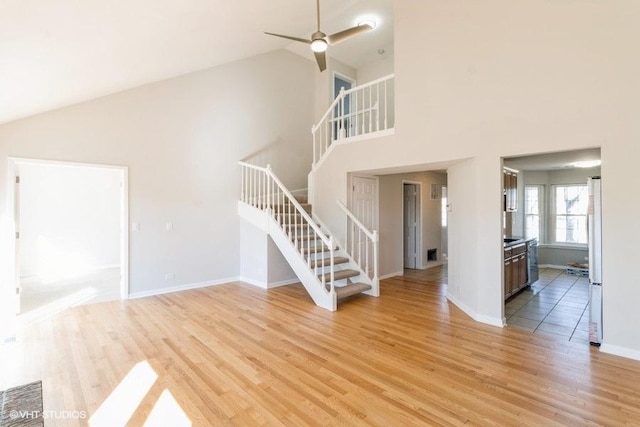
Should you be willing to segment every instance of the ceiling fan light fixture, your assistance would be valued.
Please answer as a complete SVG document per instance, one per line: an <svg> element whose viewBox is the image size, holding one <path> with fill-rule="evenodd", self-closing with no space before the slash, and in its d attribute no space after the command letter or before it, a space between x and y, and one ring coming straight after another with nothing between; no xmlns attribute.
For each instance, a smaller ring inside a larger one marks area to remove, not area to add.
<svg viewBox="0 0 640 427"><path fill-rule="evenodd" d="M368 16L364 17L362 17L357 20L356 23L357 26L366 26L364 25L371 27L372 30L376 28L377 24L377 20L374 17Z"/></svg>
<svg viewBox="0 0 640 427"><path fill-rule="evenodd" d="M317 52L324 52L327 50L328 44L324 39L315 39L310 44L312 51Z"/></svg>

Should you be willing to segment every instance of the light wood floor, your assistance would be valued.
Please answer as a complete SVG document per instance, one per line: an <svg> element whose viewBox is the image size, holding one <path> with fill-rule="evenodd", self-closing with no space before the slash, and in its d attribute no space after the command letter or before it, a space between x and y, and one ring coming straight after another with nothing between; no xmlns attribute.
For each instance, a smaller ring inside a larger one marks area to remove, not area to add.
<svg viewBox="0 0 640 427"><path fill-rule="evenodd" d="M14 344L0 346L0 388L42 379L45 410L85 410L92 415L136 363L147 360L159 377L128 424L141 426L163 389L169 389L194 425L369 425L392 426L458 425L541 426L566 425L640 425L640 363L605 354L589 346L547 338L516 329L493 327L475 323L445 299L446 285L440 283L447 276L436 270L383 281L381 298L359 297L342 304L335 314L314 306L300 284L266 291L238 283L124 302L111 302L72 308L47 321L29 325ZM46 426L85 425L68 420L49 419Z"/></svg>

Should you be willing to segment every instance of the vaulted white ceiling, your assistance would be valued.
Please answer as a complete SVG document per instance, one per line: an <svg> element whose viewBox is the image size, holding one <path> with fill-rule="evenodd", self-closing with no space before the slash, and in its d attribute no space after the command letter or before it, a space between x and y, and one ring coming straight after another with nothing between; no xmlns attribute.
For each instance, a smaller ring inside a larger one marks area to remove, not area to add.
<svg viewBox="0 0 640 427"><path fill-rule="evenodd" d="M0 123L9 121L135 87L281 48L287 48L312 58L304 45L298 46L285 40L264 35L266 31L308 38L315 29L315 0L5 0L0 0ZM375 59L379 48L390 50L393 46L392 0L321 0L322 28L328 34L353 26L358 16L374 14L381 20L375 31L330 48L330 55L357 68Z"/></svg>

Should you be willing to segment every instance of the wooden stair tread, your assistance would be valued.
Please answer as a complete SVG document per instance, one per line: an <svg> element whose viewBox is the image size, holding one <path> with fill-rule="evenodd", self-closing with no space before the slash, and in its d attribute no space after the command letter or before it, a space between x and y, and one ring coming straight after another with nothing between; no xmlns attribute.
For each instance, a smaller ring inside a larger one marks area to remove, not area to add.
<svg viewBox="0 0 640 427"><path fill-rule="evenodd" d="M344 270L335 271L334 274L334 280L341 280L360 275L360 272L356 270L350 269L346 269ZM323 280L323 277L325 282L329 282L331 279L331 277L329 273L319 275L320 280Z"/></svg>
<svg viewBox="0 0 640 427"><path fill-rule="evenodd" d="M373 288L369 285L364 283L352 283L342 287L335 287L336 295L338 300L354 295L367 291Z"/></svg>
<svg viewBox="0 0 640 427"><path fill-rule="evenodd" d="M315 268L320 266L322 267L329 266L330 264L330 258L325 258L317 260L312 260L310 266L311 264L311 268ZM349 259L345 257L334 257L334 265L343 264L349 262Z"/></svg>
<svg viewBox="0 0 640 427"><path fill-rule="evenodd" d="M279 213L286 212L294 212L295 208L292 207L294 206L290 206L279 204L277 205L273 205L271 206L274 211L275 212ZM312 209L312 205L307 203L301 203L300 205L307 213L311 213Z"/></svg>
<svg viewBox="0 0 640 427"><path fill-rule="evenodd" d="M322 239L315 234L314 233L310 234L306 234L298 233L298 236L295 235L295 232L291 232L291 240L294 241L299 241L304 240L302 241L307 241L307 239L314 241L322 242Z"/></svg>
<svg viewBox="0 0 640 427"><path fill-rule="evenodd" d="M305 254L327 252L329 251L329 248L325 245L319 245L319 246L308 248L306 247L302 249L302 253ZM338 250L337 246L334 250Z"/></svg>

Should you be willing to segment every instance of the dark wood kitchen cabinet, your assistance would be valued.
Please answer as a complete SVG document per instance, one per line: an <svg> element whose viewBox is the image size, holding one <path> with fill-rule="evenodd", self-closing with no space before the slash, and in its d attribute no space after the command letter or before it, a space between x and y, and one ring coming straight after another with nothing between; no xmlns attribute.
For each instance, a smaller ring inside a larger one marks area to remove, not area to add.
<svg viewBox="0 0 640 427"><path fill-rule="evenodd" d="M516 245L504 248L504 297L506 299L516 294L528 285L527 245L524 242Z"/></svg>
<svg viewBox="0 0 640 427"><path fill-rule="evenodd" d="M513 274L512 251L512 247L505 247L504 250L504 295L506 299L511 293L511 288L513 280Z"/></svg>
<svg viewBox="0 0 640 427"><path fill-rule="evenodd" d="M517 211L517 172L507 169L503 169L503 184L504 190L503 194L504 204L504 212L513 212Z"/></svg>

